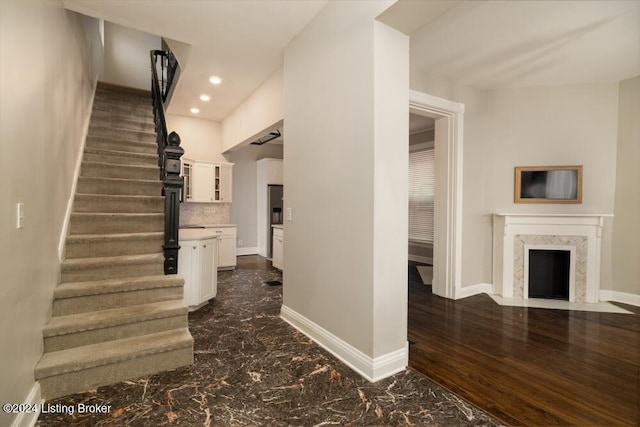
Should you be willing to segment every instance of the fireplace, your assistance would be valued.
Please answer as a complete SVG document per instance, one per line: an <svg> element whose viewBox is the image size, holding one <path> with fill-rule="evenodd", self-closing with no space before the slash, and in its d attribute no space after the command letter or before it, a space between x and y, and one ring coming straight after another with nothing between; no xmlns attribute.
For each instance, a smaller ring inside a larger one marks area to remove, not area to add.
<svg viewBox="0 0 640 427"><path fill-rule="evenodd" d="M571 250L545 249L528 249L528 255L527 294L529 298L557 299L569 301L570 288Z"/></svg>
<svg viewBox="0 0 640 427"><path fill-rule="evenodd" d="M606 215L522 214L494 214L493 273L493 293L502 297L513 299L544 298L557 298L579 303L595 303L599 302L602 228ZM531 281L539 280L538 274L542 275L542 281L549 281L548 273L540 273L541 268L536 265L538 255L552 257L559 252L564 254L558 256L565 261L551 261L555 263L565 263L557 274L563 278L557 282L553 282L551 291L534 289L531 294ZM533 253L533 269L531 253ZM562 286L562 292L557 291Z"/></svg>

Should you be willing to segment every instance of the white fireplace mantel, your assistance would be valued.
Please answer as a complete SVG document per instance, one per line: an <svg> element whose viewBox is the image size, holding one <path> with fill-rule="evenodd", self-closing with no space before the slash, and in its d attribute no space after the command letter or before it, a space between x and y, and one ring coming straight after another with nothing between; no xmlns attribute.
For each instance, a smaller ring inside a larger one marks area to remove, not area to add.
<svg viewBox="0 0 640 427"><path fill-rule="evenodd" d="M601 237L605 218L614 216L610 214L546 214L498 213L493 216L494 231L493 246L493 275L494 293L505 298L526 298L528 258L526 249L538 246L547 248L572 249L572 277L570 301L593 303L597 303L599 299L601 255Z"/></svg>

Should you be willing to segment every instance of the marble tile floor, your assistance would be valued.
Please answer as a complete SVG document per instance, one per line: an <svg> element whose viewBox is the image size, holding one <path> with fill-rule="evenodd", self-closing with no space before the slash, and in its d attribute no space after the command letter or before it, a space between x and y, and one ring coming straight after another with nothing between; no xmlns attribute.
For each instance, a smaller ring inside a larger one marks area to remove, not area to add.
<svg viewBox="0 0 640 427"><path fill-rule="evenodd" d="M408 370L376 383L368 382L327 352L279 318L283 287L266 286L263 281L280 279L280 273L270 267L270 263L257 256L239 257L238 269L231 272L219 272L218 297L189 317L190 329L195 341L195 362L192 366L99 388L88 392L48 401L47 405L111 405L107 414L52 413L40 415L37 426L153 426L172 425L191 426L318 425L429 425L452 426L495 426L500 424L478 409L413 371Z"/></svg>

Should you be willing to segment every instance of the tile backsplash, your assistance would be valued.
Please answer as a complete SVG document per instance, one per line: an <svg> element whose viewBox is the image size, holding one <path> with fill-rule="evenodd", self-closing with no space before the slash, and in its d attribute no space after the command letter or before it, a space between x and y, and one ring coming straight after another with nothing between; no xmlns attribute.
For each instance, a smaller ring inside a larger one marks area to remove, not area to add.
<svg viewBox="0 0 640 427"><path fill-rule="evenodd" d="M230 203L181 203L180 208L180 226L197 225L222 224L228 224L230 215Z"/></svg>

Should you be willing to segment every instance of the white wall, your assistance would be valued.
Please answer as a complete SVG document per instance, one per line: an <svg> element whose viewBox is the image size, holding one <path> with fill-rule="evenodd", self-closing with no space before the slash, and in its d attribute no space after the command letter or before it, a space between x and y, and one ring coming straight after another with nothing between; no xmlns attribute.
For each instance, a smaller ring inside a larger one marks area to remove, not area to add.
<svg viewBox="0 0 640 427"><path fill-rule="evenodd" d="M3 274L0 295L0 403L23 403L34 386L34 367L43 352L42 328L50 318L53 288L58 284L59 264L57 251L68 201L70 197L76 163L82 144L95 82L90 47L96 43L94 38L86 39L83 27L83 16L62 9L62 1L34 1L13 0L0 2L0 138L2 149L0 160L0 178L3 184L0 214L0 259ZM19 201L25 205L25 225L23 229L15 229L15 206ZM0 425L10 425L14 416L0 411Z"/></svg>
<svg viewBox="0 0 640 427"><path fill-rule="evenodd" d="M222 142L221 123L213 121L176 115L167 114L166 119L168 132L174 131L178 133L181 139L181 146L185 151L183 158L194 160L207 161L216 161L227 162L226 158L222 154Z"/></svg>
<svg viewBox="0 0 640 427"><path fill-rule="evenodd" d="M406 275L406 262L408 123L408 38L372 20L388 6L390 2L358 2L358 7L348 2L330 2L285 49L284 72L284 117L286 141L284 149L285 202L292 210L292 221L288 222L285 215L284 305L371 358L405 349L406 340L406 282L397 279Z"/></svg>
<svg viewBox="0 0 640 427"><path fill-rule="evenodd" d="M640 98L640 76L621 82L619 86L619 108L616 180L616 185L614 209L615 217L614 221L612 261L613 267L613 290L627 293L640 294L640 231Z"/></svg>
<svg viewBox="0 0 640 427"><path fill-rule="evenodd" d="M119 85L150 90L151 85L150 68L150 50L161 49L161 40L159 36L150 34L105 21L104 26L104 45L105 49L104 68L104 80Z"/></svg>
<svg viewBox="0 0 640 427"><path fill-rule="evenodd" d="M245 145L279 126L283 118L283 69L279 69L268 78L238 107L225 118L222 123L223 152L227 152L244 143Z"/></svg>
<svg viewBox="0 0 640 427"><path fill-rule="evenodd" d="M616 156L618 95L616 84L601 84L527 88L485 91L454 84L441 79L413 73L410 88L465 104L464 127L463 211L462 284L468 286L480 283L492 283L492 232L491 214L497 212L569 213L613 213L613 196L615 192L615 174ZM541 205L513 203L514 167L526 165L549 165L580 164L584 165L583 203L578 205L545 204ZM611 284L611 221L606 224L603 240L603 268L601 272L601 286L606 289Z"/></svg>
<svg viewBox="0 0 640 427"><path fill-rule="evenodd" d="M257 235L257 192L256 161L263 158L283 159L283 145L273 144L268 143L260 146L250 145L233 152L228 155L230 161L234 163L233 172L233 202L230 209L230 221L237 225L238 250L245 248L254 249L258 246ZM241 239L242 244L238 243Z"/></svg>
<svg viewBox="0 0 640 427"><path fill-rule="evenodd" d="M487 198L495 212L576 213L603 213L610 214L614 212L615 177L617 132L618 94L616 83L492 91L488 93L489 111L491 115L489 139L491 143L491 153L487 166ZM513 167L523 165L569 165L574 164L583 165L583 204L542 204L534 205L513 203ZM611 289L611 240L612 222L608 220L603 233L602 252L601 289Z"/></svg>

